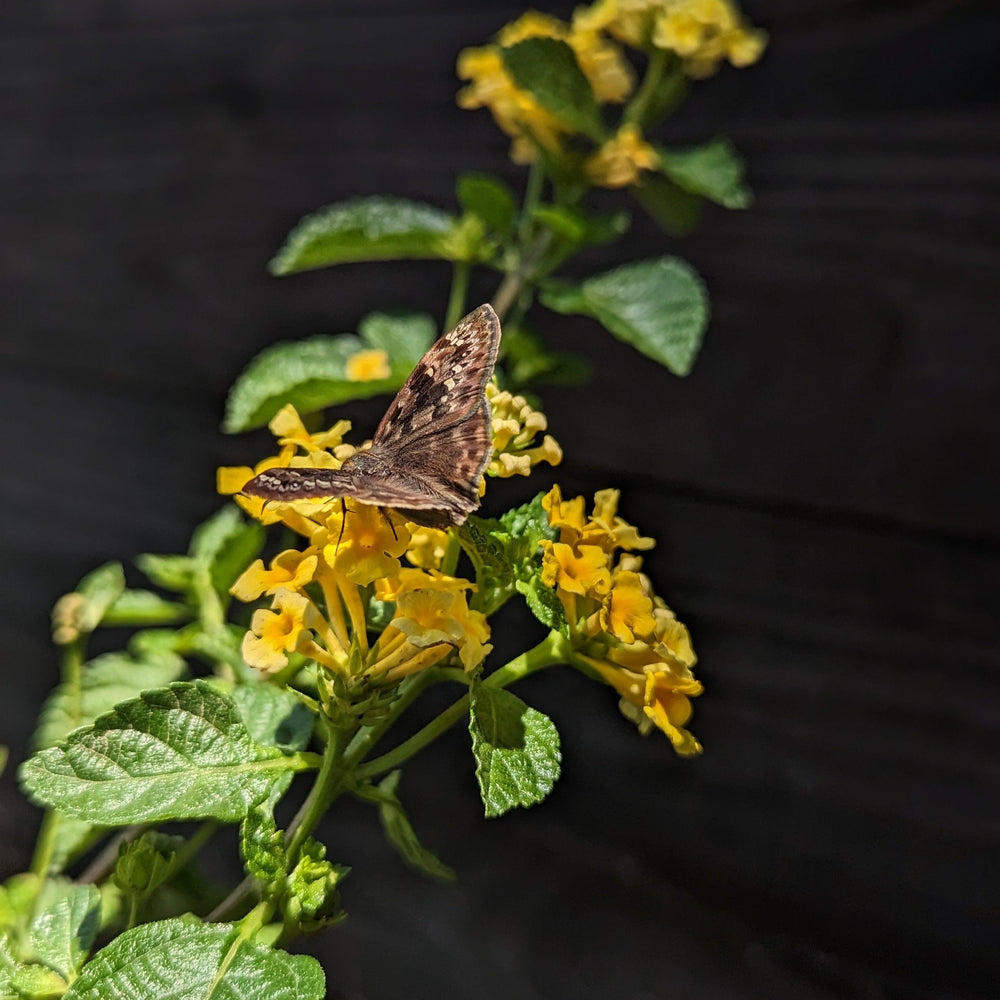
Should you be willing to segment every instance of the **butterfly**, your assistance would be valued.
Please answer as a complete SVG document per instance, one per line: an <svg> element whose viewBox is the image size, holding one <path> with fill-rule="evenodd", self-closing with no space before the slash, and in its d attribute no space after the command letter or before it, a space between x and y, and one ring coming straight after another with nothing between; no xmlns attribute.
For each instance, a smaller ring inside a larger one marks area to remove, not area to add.
<svg viewBox="0 0 1000 1000"><path fill-rule="evenodd" d="M240 492L274 502L310 498L351 498L365 504L394 509L411 521L433 528L461 525L479 505L479 482L492 456L491 408L484 389L494 370L501 332L498 316L488 303L470 313L432 345L412 371L377 426L370 448L347 458L339 469L290 467L268 469L247 482Z"/></svg>

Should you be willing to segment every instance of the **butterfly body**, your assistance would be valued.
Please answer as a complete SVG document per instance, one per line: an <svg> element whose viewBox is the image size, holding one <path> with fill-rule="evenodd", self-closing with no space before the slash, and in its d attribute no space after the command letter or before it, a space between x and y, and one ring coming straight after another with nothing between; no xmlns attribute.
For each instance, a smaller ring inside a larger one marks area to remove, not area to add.
<svg viewBox="0 0 1000 1000"><path fill-rule="evenodd" d="M491 412L484 388L492 375L500 338L499 319L487 303L468 315L429 349L396 395L375 431L371 447L346 459L340 469L312 468L272 468L251 479L242 489L243 494L279 501L312 498L352 498L359 502L397 510L411 521L433 527L460 525L479 504L479 482L492 456Z"/></svg>

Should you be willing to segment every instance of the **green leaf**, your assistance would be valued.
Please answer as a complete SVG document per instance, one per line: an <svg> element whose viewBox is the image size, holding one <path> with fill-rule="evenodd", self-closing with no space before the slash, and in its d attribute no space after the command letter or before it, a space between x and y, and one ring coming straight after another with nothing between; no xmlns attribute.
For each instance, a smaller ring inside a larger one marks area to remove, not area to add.
<svg viewBox="0 0 1000 1000"><path fill-rule="evenodd" d="M561 758L559 734L551 720L506 690L491 687L486 683L474 682L471 689L470 729L473 752L477 762L476 773L487 818L496 817L517 806L527 807L542 801L552 789L559 775Z"/></svg>
<svg viewBox="0 0 1000 1000"><path fill-rule="evenodd" d="M575 247L587 245L607 245L628 232L631 220L627 212L602 213L588 212L576 206L552 205L543 205L535 207L531 214L532 218Z"/></svg>
<svg viewBox="0 0 1000 1000"><path fill-rule="evenodd" d="M20 773L22 785L35 801L103 825L123 825L171 819L210 818L233 822L242 818L251 804L264 798L285 772L303 769L303 761L284 757L279 749L259 745L250 736L233 702L201 680L145 692L97 719L92 727L73 732L63 745L44 750L23 763Z"/></svg>
<svg viewBox="0 0 1000 1000"><path fill-rule="evenodd" d="M323 1000L326 981L320 964L310 956L291 954L238 939L236 926L229 924L205 924L190 916L145 924L125 932L95 955L65 995L65 1000L106 1000L110 997L127 997L131 1000L162 1000L165 996L203 1000Z"/></svg>
<svg viewBox="0 0 1000 1000"><path fill-rule="evenodd" d="M147 553L136 556L136 565L152 582L165 589L177 592L186 592L191 588L194 565L189 555L160 555Z"/></svg>
<svg viewBox="0 0 1000 1000"><path fill-rule="evenodd" d="M591 277L578 284L554 284L541 293L541 299L546 306L560 313L582 313L598 319L611 333L667 367L676 375L688 375L701 343L708 319L708 298L700 279L690 265L677 258L664 257L624 265L608 272Z"/></svg>
<svg viewBox="0 0 1000 1000"><path fill-rule="evenodd" d="M137 840L125 841L120 845L118 856L112 877L115 885L124 893L130 896L146 897L174 873L174 865L178 853L185 844L184 837L166 834L148 829Z"/></svg>
<svg viewBox="0 0 1000 1000"><path fill-rule="evenodd" d="M379 814L383 829L388 839L396 848L405 861L414 868L436 879L451 881L456 878L454 870L444 863L431 851L422 846L396 793L401 779L401 771L397 770L387 775L378 785Z"/></svg>
<svg viewBox="0 0 1000 1000"><path fill-rule="evenodd" d="M396 389L403 382L392 378L366 381L350 381L346 374L346 361L366 345L354 335L345 334L337 337L320 336L300 341L276 344L257 355L237 379L229 393L223 427L228 434L243 431L265 424L286 404L292 403L301 415L351 400L365 398Z"/></svg>
<svg viewBox="0 0 1000 1000"><path fill-rule="evenodd" d="M585 381L589 373L589 366L581 359L573 355L548 351L539 336L525 326L509 325L503 331L502 349L504 353L504 367L507 378L505 385L516 387L544 384L549 385L578 385Z"/></svg>
<svg viewBox="0 0 1000 1000"><path fill-rule="evenodd" d="M684 190L705 197L729 209L745 209L752 203L752 194L745 181L743 162L730 142L723 138L718 138L706 144L685 149L658 149L661 171Z"/></svg>
<svg viewBox="0 0 1000 1000"><path fill-rule="evenodd" d="M516 85L529 92L540 105L572 128L598 142L602 141L604 131L599 108L588 80L579 67L573 49L565 42L554 38L532 37L500 50L504 64Z"/></svg>
<svg viewBox="0 0 1000 1000"><path fill-rule="evenodd" d="M457 198L464 211L478 216L492 232L500 236L510 236L514 231L517 220L517 199L509 187L497 177L480 173L466 173L459 176L456 187Z"/></svg>
<svg viewBox="0 0 1000 1000"><path fill-rule="evenodd" d="M9 974L9 993L5 992L4 1000L7 996L15 997L19 1000L54 1000L65 995L67 982L56 972L41 964L16 965ZM2 977L0 977L0 985L2 985Z"/></svg>
<svg viewBox="0 0 1000 1000"><path fill-rule="evenodd" d="M95 845L105 833L105 829L64 813L54 812L48 822L52 825L51 830L52 846L47 873L53 875L63 871L67 865Z"/></svg>
<svg viewBox="0 0 1000 1000"><path fill-rule="evenodd" d="M525 580L519 579L515 582L516 591L524 596L527 604L532 613L542 624L569 637L569 626L565 614L565 610L555 590L541 581L540 575L536 574Z"/></svg>
<svg viewBox="0 0 1000 1000"><path fill-rule="evenodd" d="M143 690L163 687L182 678L186 670L186 663L178 656L168 653L137 659L123 652L113 652L98 657L85 664L81 672L79 689L73 684L63 682L53 690L43 707L34 742L35 748L40 750L54 745L79 728L90 725L100 716L110 711L118 704L134 698Z"/></svg>
<svg viewBox="0 0 1000 1000"><path fill-rule="evenodd" d="M78 607L74 607L72 615L72 624L79 633L90 633L98 627L108 610L125 590L125 580L122 565L117 562L109 562L92 571L81 580L74 592L82 600ZM60 599L60 605L66 600L67 596Z"/></svg>
<svg viewBox="0 0 1000 1000"><path fill-rule="evenodd" d="M542 554L540 544L543 539L553 540L559 534L549 525L547 515L541 503L544 494L540 493L528 503L508 511L498 520L471 516L463 527L461 538L475 568L477 589L472 602L476 609L490 616L517 591L524 595L531 610L546 626L566 632L568 628L556 592L541 582Z"/></svg>
<svg viewBox="0 0 1000 1000"><path fill-rule="evenodd" d="M390 364L401 383L435 340L438 333L433 318L425 313L402 312L398 313L374 312L365 317L359 324L358 331L362 340L371 348L384 350L388 355Z"/></svg>
<svg viewBox="0 0 1000 1000"><path fill-rule="evenodd" d="M287 875L287 861L284 832L277 830L271 803L259 803L250 809L240 826L240 851L248 874L269 884Z"/></svg>
<svg viewBox="0 0 1000 1000"><path fill-rule="evenodd" d="M123 592L108 609L103 619L104 626L134 627L173 624L189 620L192 615L191 609L184 604L168 601L152 591L135 589L128 589Z"/></svg>
<svg viewBox="0 0 1000 1000"><path fill-rule="evenodd" d="M68 982L82 965L94 941L100 925L101 900L97 888L91 885L73 887L64 895L51 902L34 917L28 929L26 943L31 959L53 970Z"/></svg>
<svg viewBox="0 0 1000 1000"><path fill-rule="evenodd" d="M308 745L315 722L315 715L286 688L280 688L263 680L239 685L232 691L232 697L251 736L256 742L266 746L274 746L286 750L302 750Z"/></svg>
<svg viewBox="0 0 1000 1000"><path fill-rule="evenodd" d="M629 188L631 194L656 224L667 234L677 237L686 236L696 228L702 216L703 200L700 196L685 190L666 177L650 174L645 177L640 185Z"/></svg>
<svg viewBox="0 0 1000 1000"><path fill-rule="evenodd" d="M457 222L453 215L423 203L393 197L366 197L336 203L304 218L289 235L284 245L269 264L272 274L281 275L347 262L386 260L408 258L449 258L448 238Z"/></svg>

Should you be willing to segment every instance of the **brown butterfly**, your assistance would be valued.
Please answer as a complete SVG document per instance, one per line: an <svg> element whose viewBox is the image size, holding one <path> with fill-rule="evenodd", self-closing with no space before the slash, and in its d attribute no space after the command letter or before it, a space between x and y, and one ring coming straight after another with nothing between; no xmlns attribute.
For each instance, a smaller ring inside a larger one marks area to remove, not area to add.
<svg viewBox="0 0 1000 1000"><path fill-rule="evenodd" d="M340 469L290 467L267 469L242 487L242 494L277 501L322 497L337 498L350 497L362 503L395 509L410 521L437 529L460 524L479 506L479 482L492 456L491 408L484 389L492 375L501 334L498 316L489 304L484 304L461 320L456 327L436 341L418 363L390 405L375 431L370 449L358 452L344 461Z"/></svg>

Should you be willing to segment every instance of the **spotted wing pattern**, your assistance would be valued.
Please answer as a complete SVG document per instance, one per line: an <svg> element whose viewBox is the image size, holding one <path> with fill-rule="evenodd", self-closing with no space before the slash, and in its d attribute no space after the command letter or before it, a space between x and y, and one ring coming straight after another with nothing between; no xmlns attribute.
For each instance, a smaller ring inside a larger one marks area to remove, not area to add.
<svg viewBox="0 0 1000 1000"><path fill-rule="evenodd" d="M483 390L492 374L500 338L499 319L487 303L471 313L429 349L399 391L377 427L370 450L353 455L339 470L310 468L278 468L265 471L243 486L243 493L271 500L290 500L314 497L350 497L363 503L396 509L413 521L435 527L461 524L479 504L478 483L492 455L491 413Z"/></svg>

